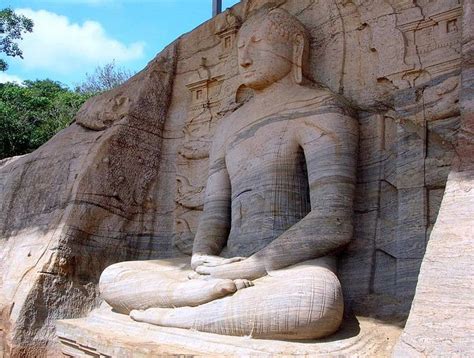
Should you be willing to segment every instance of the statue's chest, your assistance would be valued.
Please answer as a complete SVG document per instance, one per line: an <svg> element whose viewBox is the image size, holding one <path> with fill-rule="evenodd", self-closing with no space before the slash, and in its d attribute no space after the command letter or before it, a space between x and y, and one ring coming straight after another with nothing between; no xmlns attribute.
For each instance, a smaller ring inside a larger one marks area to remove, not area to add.
<svg viewBox="0 0 474 358"><path fill-rule="evenodd" d="M226 166L232 179L256 176L256 181L262 175L271 171L275 166L279 166L292 161L297 154L298 146L295 135L288 121L261 121L245 127L236 129L228 138L226 149Z"/></svg>

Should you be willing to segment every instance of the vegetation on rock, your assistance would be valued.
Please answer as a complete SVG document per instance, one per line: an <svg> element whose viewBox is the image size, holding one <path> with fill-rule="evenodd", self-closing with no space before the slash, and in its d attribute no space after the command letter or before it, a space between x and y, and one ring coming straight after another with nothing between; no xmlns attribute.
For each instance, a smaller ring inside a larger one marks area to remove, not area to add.
<svg viewBox="0 0 474 358"><path fill-rule="evenodd" d="M28 153L34 150L50 139L55 134L66 127L74 121L74 116L84 102L92 96L113 88L123 83L131 76L130 72L119 68L112 62L102 67L98 66L92 75L86 74L86 79L82 84L78 85L74 91L56 81L48 80L25 81L21 84L11 83L0 84L0 159Z"/></svg>
<svg viewBox="0 0 474 358"><path fill-rule="evenodd" d="M93 74L86 73L86 79L81 83L76 86L76 91L80 93L91 94L97 94L114 88L120 85L133 75L133 73L125 69L116 66L115 61L108 63L103 66L97 66Z"/></svg>
<svg viewBox="0 0 474 358"><path fill-rule="evenodd" d="M44 143L56 133L70 124L79 108L91 95L72 91L58 82L50 80L38 80L34 81L26 81L21 85L14 83L8 83L0 84L0 159L7 157L24 154L32 151Z"/></svg>
<svg viewBox="0 0 474 358"><path fill-rule="evenodd" d="M92 96L111 89L121 84L131 77L132 73L116 66L114 60L112 62L96 68L93 74L86 73L86 79L76 87L74 91L58 82L49 79L43 80L25 81L21 84L15 83L0 83L0 159L28 153L34 150L47 141L58 132L73 122L75 114L84 102ZM33 21L25 16L17 14L10 8L0 9L0 52L8 56L23 58L23 53L16 41L21 39L24 34L33 31ZM8 70L8 63L0 58L0 71Z"/></svg>

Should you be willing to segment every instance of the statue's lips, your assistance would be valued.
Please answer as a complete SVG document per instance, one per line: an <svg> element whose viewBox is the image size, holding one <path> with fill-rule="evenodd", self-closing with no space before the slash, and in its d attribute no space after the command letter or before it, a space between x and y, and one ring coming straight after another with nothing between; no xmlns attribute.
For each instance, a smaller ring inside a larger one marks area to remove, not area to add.
<svg viewBox="0 0 474 358"><path fill-rule="evenodd" d="M247 72L243 74L244 79L245 78L253 76L255 73L255 71L249 71L251 72Z"/></svg>

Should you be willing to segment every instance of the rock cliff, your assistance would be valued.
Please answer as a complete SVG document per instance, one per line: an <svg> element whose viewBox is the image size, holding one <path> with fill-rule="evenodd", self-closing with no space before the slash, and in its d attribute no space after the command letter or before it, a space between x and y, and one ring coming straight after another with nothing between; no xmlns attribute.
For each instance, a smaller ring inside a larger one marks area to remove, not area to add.
<svg viewBox="0 0 474 358"><path fill-rule="evenodd" d="M209 145L220 118L236 109L252 95L240 82L236 62L236 34L241 23L254 11L263 7L282 7L297 17L309 31L311 38L310 66L307 71L312 80L345 97L357 113L360 128L358 177L354 217L355 237L339 259L339 273L347 305L359 315L374 316L389 322L407 317L415 294L421 264L428 244L427 261L423 264L416 298L403 342L412 342L409 337L431 335L431 330L417 330L433 307L432 303L442 297L451 302L456 294L445 296L446 291L458 287L454 276L452 288L444 289L433 275L440 267L451 267L462 280L466 280L468 257L453 263L450 244L453 237L459 238L459 249L468 256L472 237L467 236L473 224L465 214L472 210L472 171L467 163L472 159L472 54L466 45L473 41L466 33L472 12L470 1L386 0L245 0L180 38L161 53L142 71L121 87L89 100L78 113L76 122L33 153L0 162L0 329L6 354L39 356L52 349L55 319L84 316L97 304L96 283L103 268L112 263L132 259L162 258L189 252L202 208L202 195L207 175ZM446 181L456 154L459 160L451 173L445 195ZM437 285L436 290L429 289L430 300L422 298L428 288Z"/></svg>

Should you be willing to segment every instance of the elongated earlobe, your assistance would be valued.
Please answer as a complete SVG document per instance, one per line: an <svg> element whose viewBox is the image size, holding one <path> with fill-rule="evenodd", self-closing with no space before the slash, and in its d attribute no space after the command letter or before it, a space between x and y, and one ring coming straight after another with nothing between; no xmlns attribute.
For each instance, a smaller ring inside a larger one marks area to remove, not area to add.
<svg viewBox="0 0 474 358"><path fill-rule="evenodd" d="M303 67L302 69L303 64L304 40L302 36L301 35L297 35L294 42L293 49L293 73L294 79L297 84L301 84L303 81Z"/></svg>

